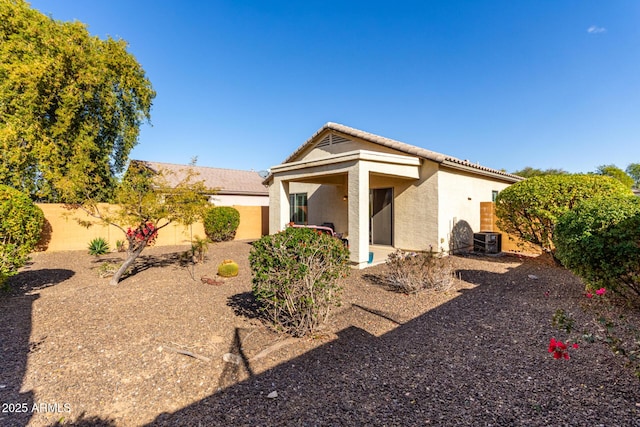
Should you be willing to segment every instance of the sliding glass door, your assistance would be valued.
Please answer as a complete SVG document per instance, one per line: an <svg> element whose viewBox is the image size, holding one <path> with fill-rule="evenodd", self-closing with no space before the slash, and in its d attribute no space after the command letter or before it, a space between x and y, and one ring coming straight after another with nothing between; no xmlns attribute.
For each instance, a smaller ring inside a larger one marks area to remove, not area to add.
<svg viewBox="0 0 640 427"><path fill-rule="evenodd" d="M393 246L393 188L384 188L382 189L370 189L369 205L370 219L370 244Z"/></svg>

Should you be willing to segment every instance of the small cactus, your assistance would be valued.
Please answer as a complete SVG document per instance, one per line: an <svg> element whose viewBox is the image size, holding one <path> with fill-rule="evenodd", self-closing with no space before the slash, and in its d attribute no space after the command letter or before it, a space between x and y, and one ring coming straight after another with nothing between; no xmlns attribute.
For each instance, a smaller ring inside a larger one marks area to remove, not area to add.
<svg viewBox="0 0 640 427"><path fill-rule="evenodd" d="M238 275L239 267L237 263L232 260L224 260L218 267L218 275L222 277L233 277Z"/></svg>

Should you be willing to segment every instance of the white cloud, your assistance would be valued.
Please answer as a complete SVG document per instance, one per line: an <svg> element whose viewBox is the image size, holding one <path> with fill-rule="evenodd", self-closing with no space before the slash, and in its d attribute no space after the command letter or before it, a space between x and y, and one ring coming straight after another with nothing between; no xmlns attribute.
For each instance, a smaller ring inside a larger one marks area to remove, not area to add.
<svg viewBox="0 0 640 427"><path fill-rule="evenodd" d="M595 25L591 25L587 30L588 33L593 34L605 33L607 31L606 28L597 26Z"/></svg>

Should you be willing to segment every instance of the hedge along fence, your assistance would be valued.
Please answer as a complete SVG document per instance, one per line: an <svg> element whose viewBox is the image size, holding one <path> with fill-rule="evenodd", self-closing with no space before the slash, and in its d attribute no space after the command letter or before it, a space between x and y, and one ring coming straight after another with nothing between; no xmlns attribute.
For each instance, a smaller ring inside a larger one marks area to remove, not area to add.
<svg viewBox="0 0 640 427"><path fill-rule="evenodd" d="M89 216L81 210L69 210L62 204L52 204L38 203L37 206L41 208L45 217L45 222L39 247L42 251L86 250L90 241L97 237L103 237L109 244L109 248L116 249L116 241L125 239L122 231L112 226L108 226ZM268 226L268 208L261 206L234 206L240 213L240 223L234 240L257 239L265 234ZM191 233L195 236L206 237L202 222L193 223L192 228L178 224L172 224L160 231L155 246L186 245L191 241ZM91 227L87 228L79 224L76 219L95 222ZM102 208L109 207L109 204L100 204Z"/></svg>

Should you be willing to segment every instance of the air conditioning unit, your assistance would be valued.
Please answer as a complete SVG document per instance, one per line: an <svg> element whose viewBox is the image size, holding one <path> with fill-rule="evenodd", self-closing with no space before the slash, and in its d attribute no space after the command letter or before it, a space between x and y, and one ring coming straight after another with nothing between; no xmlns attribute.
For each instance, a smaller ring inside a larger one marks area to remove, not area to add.
<svg viewBox="0 0 640 427"><path fill-rule="evenodd" d="M474 233L474 252L480 252L490 254L497 254L501 252L501 234L492 232L481 232L479 233Z"/></svg>

